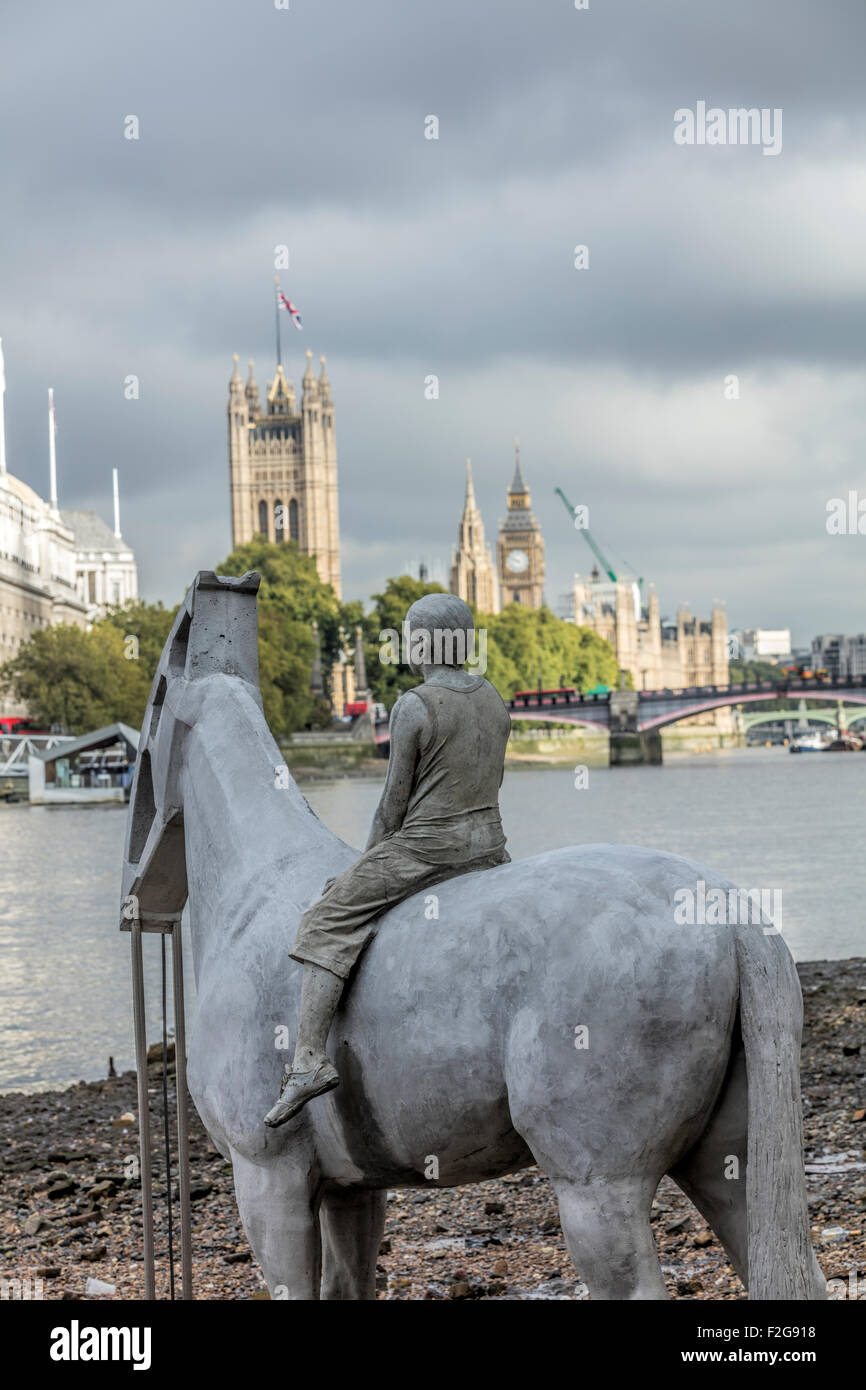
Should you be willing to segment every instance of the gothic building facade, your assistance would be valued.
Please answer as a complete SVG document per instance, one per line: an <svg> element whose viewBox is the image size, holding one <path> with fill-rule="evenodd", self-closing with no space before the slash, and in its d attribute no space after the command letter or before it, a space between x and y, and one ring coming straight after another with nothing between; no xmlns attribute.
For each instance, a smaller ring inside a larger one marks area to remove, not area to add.
<svg viewBox="0 0 866 1390"><path fill-rule="evenodd" d="M496 614L500 609L497 579L490 547L486 540L482 518L475 497L471 468L471 461L467 459L467 477L464 507L458 534L458 542L452 553L449 590L482 612Z"/></svg>
<svg viewBox="0 0 866 1390"><path fill-rule="evenodd" d="M577 574L574 579L574 622L608 641L615 651L619 669L630 672L635 690L643 690L729 684L729 664L726 610L720 602L713 605L710 620L695 619L686 605L678 606L675 623L661 620L656 589L650 585L645 605L637 581L623 578L616 580L602 579L597 568L588 577ZM730 710L723 709L685 719L682 724L710 724L723 733L732 728Z"/></svg>
<svg viewBox="0 0 866 1390"><path fill-rule="evenodd" d="M272 542L296 541L302 552L315 558L319 577L341 595L336 437L334 426L334 407L323 356L318 379L312 369L312 353L308 350L300 403L297 407L294 387L279 364L262 405L251 361L246 384L239 374L236 355L229 387L228 424L230 498L233 548L245 543L259 533Z"/></svg>

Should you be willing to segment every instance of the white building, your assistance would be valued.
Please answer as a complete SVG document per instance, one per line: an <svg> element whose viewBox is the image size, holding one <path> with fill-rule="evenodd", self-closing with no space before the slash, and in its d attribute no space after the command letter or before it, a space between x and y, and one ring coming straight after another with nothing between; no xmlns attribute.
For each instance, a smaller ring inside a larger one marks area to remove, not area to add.
<svg viewBox="0 0 866 1390"><path fill-rule="evenodd" d="M134 553L124 541L120 529L117 469L113 471L114 489L114 531L95 512L86 510L63 510L60 515L73 534L76 556L76 581L79 599L87 606L87 618L92 621L111 607L121 606L138 598L138 576Z"/></svg>
<svg viewBox="0 0 866 1390"><path fill-rule="evenodd" d="M50 497L47 502L31 487L7 470L5 438L5 382L2 347L0 342L0 666L12 658L37 629L59 623L85 627L103 605L126 600L137 596L137 577L134 556L120 536L115 478L115 534L92 512L60 512L57 502L53 393L49 393L49 457ZM0 715L26 714L18 702L0 697ZM97 598L90 598L91 586Z"/></svg>
<svg viewBox="0 0 866 1390"><path fill-rule="evenodd" d="M789 629L754 629L731 632L731 655L733 659L745 661L763 661L774 663L791 656L791 638Z"/></svg>

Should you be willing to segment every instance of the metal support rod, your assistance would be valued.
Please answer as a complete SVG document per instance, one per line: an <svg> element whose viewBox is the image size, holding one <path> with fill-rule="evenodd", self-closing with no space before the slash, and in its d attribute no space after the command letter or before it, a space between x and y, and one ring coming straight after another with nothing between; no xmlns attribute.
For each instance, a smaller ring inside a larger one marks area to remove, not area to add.
<svg viewBox="0 0 866 1390"><path fill-rule="evenodd" d="M155 1298L150 1116L149 1112L147 1057L141 921L136 917L130 921L133 987L133 1003L140 1148L140 1168L145 1290L145 1299L151 1301Z"/></svg>
<svg viewBox="0 0 866 1390"><path fill-rule="evenodd" d="M181 1233L182 1283L182 1296L184 1300L192 1300L192 1265L188 1099L186 1076L186 1050L182 939L182 926L179 920L174 923L171 933L172 953L172 978L176 1057L176 1094Z"/></svg>

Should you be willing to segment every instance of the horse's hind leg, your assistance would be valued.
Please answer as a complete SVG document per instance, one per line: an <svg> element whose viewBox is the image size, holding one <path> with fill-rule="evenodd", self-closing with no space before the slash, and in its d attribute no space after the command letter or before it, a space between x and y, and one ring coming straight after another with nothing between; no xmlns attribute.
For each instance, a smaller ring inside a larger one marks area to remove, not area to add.
<svg viewBox="0 0 866 1390"><path fill-rule="evenodd" d="M748 1126L748 1092L744 1050L741 1045L733 1056L722 1094L710 1121L701 1137L678 1165L670 1170L670 1175L704 1217L723 1245L734 1269L744 1285L748 1288L748 1234L746 1184ZM826 1286L823 1274L813 1253L814 1298L826 1298Z"/></svg>
<svg viewBox="0 0 866 1390"><path fill-rule="evenodd" d="M323 1196L320 1212L323 1251L322 1300L375 1300L376 1266L384 1224L387 1195L385 1191L348 1190L329 1191Z"/></svg>
<svg viewBox="0 0 866 1390"><path fill-rule="evenodd" d="M732 1059L720 1099L704 1132L682 1160L670 1171L670 1175L704 1217L723 1245L736 1272L745 1286L748 1279L747 1246L748 1239L746 1191L747 1135L747 1087L744 1052L740 1046Z"/></svg>
<svg viewBox="0 0 866 1390"><path fill-rule="evenodd" d="M297 1300L318 1300L320 1292L321 1272L321 1241L315 1192L303 1175L306 1165L293 1162L289 1156L283 1155L263 1165L256 1164L232 1151L235 1187L238 1206L245 1232L266 1280L272 1299Z"/></svg>
<svg viewBox="0 0 866 1390"><path fill-rule="evenodd" d="M570 1255L578 1271L585 1280L593 1300L654 1300L668 1298L650 1225L650 1209L657 1182L640 1179L594 1179L580 1183L554 1177L553 1185L558 1197L561 1223Z"/></svg>

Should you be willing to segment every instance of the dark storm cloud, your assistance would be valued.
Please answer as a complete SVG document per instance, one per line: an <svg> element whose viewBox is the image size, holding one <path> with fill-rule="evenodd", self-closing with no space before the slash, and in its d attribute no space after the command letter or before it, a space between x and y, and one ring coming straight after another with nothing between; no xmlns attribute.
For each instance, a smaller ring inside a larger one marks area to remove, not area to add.
<svg viewBox="0 0 866 1390"><path fill-rule="evenodd" d="M284 324L287 362L299 377L304 347L327 352L337 400L346 591L366 594L409 555L448 556L462 496L462 459L473 454L489 533L503 507L512 434L522 435L548 547L552 601L581 557L551 494L574 471L621 549L668 591L662 608L726 595L734 620L836 625L829 587L842 622L862 627L862 562L815 531L813 561L834 583L805 582L798 561L823 497L853 478L862 411L840 381L863 363L862 162L866 116L862 67L866 14L859 3L615 4L594 0L586 13L567 3L317 3L294 0L286 13L268 3L166 3L22 7L3 18L4 217L0 223L0 327L7 353L10 467L42 486L45 384L57 387L61 476L67 505L109 505L110 467L121 467L125 532L138 550L144 591L173 599L198 565L211 565L228 550L224 407L232 351L257 358L262 385L272 359L273 246L288 243L293 267L283 278L305 315L303 336ZM675 147L673 111L697 102L784 108L783 152ZM727 452L729 417L716 419L721 377L731 371L748 383ZM739 470L768 479L760 500L745 505ZM129 372L141 377L141 400L124 401L121 382ZM130 113L141 119L141 140L124 141L121 122ZM590 245L590 271L573 270L574 244ZM440 375L441 400L424 402L423 378ZM754 547L768 555L766 582L756 587ZM425 115L439 116L440 140L423 139ZM795 407L805 392L820 438ZM622 431L628 415L646 419L643 435Z"/></svg>

